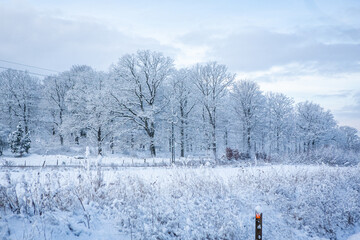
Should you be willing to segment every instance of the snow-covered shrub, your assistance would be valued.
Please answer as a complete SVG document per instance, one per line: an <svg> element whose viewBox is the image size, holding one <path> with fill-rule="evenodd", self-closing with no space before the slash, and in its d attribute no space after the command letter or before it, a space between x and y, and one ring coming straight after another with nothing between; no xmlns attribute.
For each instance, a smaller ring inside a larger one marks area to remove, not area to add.
<svg viewBox="0 0 360 240"><path fill-rule="evenodd" d="M241 185L246 184L249 194L253 194L255 199L263 199L267 205L275 207L282 215L289 225L293 225L313 236L320 236L335 239L339 233L353 228L360 220L360 178L356 176L360 168L331 168L323 166L311 168L307 167L289 167L280 169L274 168L272 172L266 171L259 171L252 174L250 178L248 174L240 175L238 180Z"/></svg>
<svg viewBox="0 0 360 240"><path fill-rule="evenodd" d="M158 169L145 174L141 171L130 170L110 171L96 171L81 169L65 171L28 171L21 175L15 174L5 174L0 185L0 208L1 216L10 217L9 211L31 221L29 229L38 229L48 234L48 230L43 230L43 221L49 221L45 227L60 235L59 231L85 238L107 221L111 222L116 231L136 239L253 239L254 207L260 204L263 208L263 234L268 239L287 239L290 235L294 239L339 238L341 233L349 233L360 221L360 186L359 167L331 167L323 166L278 166L250 168L208 168L204 167L192 169L184 168ZM159 175L151 176L157 171L161 171ZM0 218L0 228L4 222Z"/></svg>
<svg viewBox="0 0 360 240"><path fill-rule="evenodd" d="M231 148L227 147L226 150L226 157L229 161L230 160L233 158L233 150Z"/></svg>
<svg viewBox="0 0 360 240"><path fill-rule="evenodd" d="M355 153L357 152L350 151L332 146L323 148L320 149L315 151L311 151L308 156L308 160L317 163L323 163L331 165L339 165L343 166L354 165L360 163L360 153Z"/></svg>
<svg viewBox="0 0 360 240"><path fill-rule="evenodd" d="M233 156L235 160L237 160L241 159L241 156L238 150L236 148L233 152Z"/></svg>
<svg viewBox="0 0 360 240"><path fill-rule="evenodd" d="M240 153L239 150L236 149L226 148L226 158L229 160L235 159L236 160L245 160L250 158L249 154L244 153Z"/></svg>
<svg viewBox="0 0 360 240"><path fill-rule="evenodd" d="M302 164L324 164L332 166L354 166L360 163L360 153L339 148L332 146L317 149L306 152L294 154L275 154L271 155L271 163Z"/></svg>

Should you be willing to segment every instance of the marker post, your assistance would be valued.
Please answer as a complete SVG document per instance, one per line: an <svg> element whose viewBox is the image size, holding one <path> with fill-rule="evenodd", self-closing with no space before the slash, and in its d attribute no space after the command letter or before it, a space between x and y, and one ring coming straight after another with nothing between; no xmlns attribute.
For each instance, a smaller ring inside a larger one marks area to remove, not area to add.
<svg viewBox="0 0 360 240"><path fill-rule="evenodd" d="M262 240L262 213L260 211L256 210L255 211L255 240Z"/></svg>

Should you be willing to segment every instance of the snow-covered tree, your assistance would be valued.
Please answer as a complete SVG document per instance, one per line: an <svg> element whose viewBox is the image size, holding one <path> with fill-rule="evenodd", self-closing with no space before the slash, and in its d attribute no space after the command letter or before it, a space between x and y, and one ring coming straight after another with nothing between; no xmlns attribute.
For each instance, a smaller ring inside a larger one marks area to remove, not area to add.
<svg viewBox="0 0 360 240"><path fill-rule="evenodd" d="M237 152L240 142L238 136L237 138L238 132L237 131L239 123L237 120L237 116L234 112L233 108L232 107L232 103L233 99L231 94L229 90L221 103L221 107L219 110L218 128L218 132L222 133L221 135L223 141L218 141L223 144L222 145L223 149L221 150L224 150L226 155L226 148L230 147L232 148L236 148Z"/></svg>
<svg viewBox="0 0 360 240"><path fill-rule="evenodd" d="M72 71L67 71L56 75L45 78L44 83L44 94L46 102L45 104L46 108L50 113L52 121L52 135L58 135L61 145L65 144L64 143L64 131L63 127L65 116L67 113L66 96L69 91L74 87L75 81L76 76L74 75Z"/></svg>
<svg viewBox="0 0 360 240"><path fill-rule="evenodd" d="M39 123L37 119L39 111L38 107L41 94L39 80L31 76L26 72L9 69L0 73L0 91L2 103L2 108L1 109L6 116L7 116L6 123L11 129L17 126L15 125L21 121L24 128L25 134L29 133L31 127L34 131L35 125Z"/></svg>
<svg viewBox="0 0 360 240"><path fill-rule="evenodd" d="M356 150L354 151L360 150L360 137L356 134L359 132L355 128L347 126L342 126L338 128L339 134L338 141L340 146L346 149L347 150Z"/></svg>
<svg viewBox="0 0 360 240"><path fill-rule="evenodd" d="M243 142L245 145L245 149L246 153L250 156L254 153L254 140L256 136L257 130L263 122L263 115L265 107L265 99L261 92L258 84L252 81L247 81L243 80L234 84L232 95L234 99L234 107L235 111L239 118L243 129Z"/></svg>
<svg viewBox="0 0 360 240"><path fill-rule="evenodd" d="M36 148L35 144L48 142L54 138L57 144L84 144L97 146L99 155L105 151L105 146L109 146L112 152L116 149L122 150L124 154L137 154L136 150L143 151L149 150L153 157L158 151L168 153L168 149L183 157L194 151L201 155L205 152L218 161L220 152L224 154L227 147L232 148L234 155L255 157L257 153L273 154L271 157L276 158L273 153L287 153L291 151L299 154L325 146L335 146L344 151L360 151L360 141L356 129L349 127L339 127L330 112L311 102L298 103L294 108L292 99L280 93L269 93L264 96L260 90L259 85L252 81L240 81L232 85L235 75L228 72L227 67L214 62L196 65L190 69L174 69L173 60L156 52L138 50L137 54L123 55L116 64L111 66L109 73L99 72L87 66L76 66L69 70L40 80L25 71L7 70L0 72L0 154L7 146L9 133L16 129L17 124L21 123L24 136L33 138L32 148ZM46 143L41 147L46 151ZM67 141L70 137L76 141Z"/></svg>
<svg viewBox="0 0 360 240"><path fill-rule="evenodd" d="M107 75L104 73L94 71L91 67L85 66L76 66L71 70L75 79L75 85L66 93L66 100L70 114L67 119L67 125L70 132L74 132L85 131L90 135L90 139L97 144L98 152L99 156L103 154L103 144L106 138L112 133L113 127L113 115L106 105L107 97L105 85L105 81L107 80Z"/></svg>
<svg viewBox="0 0 360 240"><path fill-rule="evenodd" d="M16 131L12 132L9 136L9 143L12 153L22 156L25 152L28 153L30 146L31 141L29 137L29 133L25 133L20 123L19 123L17 127Z"/></svg>
<svg viewBox="0 0 360 240"><path fill-rule="evenodd" d="M269 134L270 154L275 147L275 153L280 153L281 147L287 145L290 141L292 129L293 129L292 120L294 117L293 105L294 101L290 98L283 94L279 93L275 93L269 92L271 93L266 94L267 104L267 121L269 129Z"/></svg>
<svg viewBox="0 0 360 240"><path fill-rule="evenodd" d="M191 79L198 91L198 97L197 99L202 106L203 110L202 112L202 116L205 126L205 134L208 134L208 139L209 146L213 153L214 158L217 162L217 144L216 133L218 126L217 122L218 118L218 109L220 106L222 100L226 94L227 89L229 88L235 78L235 74L229 73L227 67L224 65L219 64L215 62L210 62L204 65L198 64L192 68L191 75Z"/></svg>
<svg viewBox="0 0 360 240"><path fill-rule="evenodd" d="M315 148L319 145L325 145L330 144L334 139L335 141L334 131L336 123L330 111L325 111L320 105L310 102L306 101L297 104L297 120L296 122L297 126L297 130L301 137L304 145L304 151L309 151Z"/></svg>
<svg viewBox="0 0 360 240"><path fill-rule="evenodd" d="M149 138L150 152L152 156L156 156L155 140L156 126L156 119L163 110L164 106L164 100L159 98L159 93L162 89L163 83L170 75L173 70L173 60L160 53L147 51L138 51L137 54L126 55L119 59L118 63L112 67L111 73L113 82L109 91L113 104L113 112L116 116L130 120L136 127L140 127Z"/></svg>
<svg viewBox="0 0 360 240"><path fill-rule="evenodd" d="M173 109L169 109L176 118L175 122L179 132L180 154L181 158L185 156L185 152L188 148L190 136L190 125L189 118L196 104L195 99L195 92L192 86L189 75L189 70L185 69L181 69L174 72L168 84L168 91L165 98L169 99L170 105Z"/></svg>

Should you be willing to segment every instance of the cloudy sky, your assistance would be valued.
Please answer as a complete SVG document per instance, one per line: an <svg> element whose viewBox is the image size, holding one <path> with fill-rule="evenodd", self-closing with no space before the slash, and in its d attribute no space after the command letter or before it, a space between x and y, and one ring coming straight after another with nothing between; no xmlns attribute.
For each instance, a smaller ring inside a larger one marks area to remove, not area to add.
<svg viewBox="0 0 360 240"><path fill-rule="evenodd" d="M151 0L132 1L112 0L94 1L48 0L0 0L0 68L9 67L28 70L35 73L48 74L52 72L9 63L14 62L59 71L68 70L73 64L87 64L99 70L105 70L123 54L132 53L139 49L148 49L162 52L166 55L174 58L177 67L186 67L198 62L214 60L227 65L230 71L237 73L237 78L253 80L259 83L263 91L281 92L294 98L296 102L308 100L321 104L325 109L330 109L340 125L349 125L360 129L360 1L304 0L270 1L263 0L245 1L236 0L230 1L195 0L167 1Z"/></svg>

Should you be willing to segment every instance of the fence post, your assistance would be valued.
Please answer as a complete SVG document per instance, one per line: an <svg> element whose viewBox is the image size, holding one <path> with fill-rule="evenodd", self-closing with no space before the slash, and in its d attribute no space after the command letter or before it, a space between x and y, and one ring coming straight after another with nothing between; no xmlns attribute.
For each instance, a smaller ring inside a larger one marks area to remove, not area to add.
<svg viewBox="0 0 360 240"><path fill-rule="evenodd" d="M255 240L262 240L262 214L260 208L261 207L257 207L255 210Z"/></svg>

